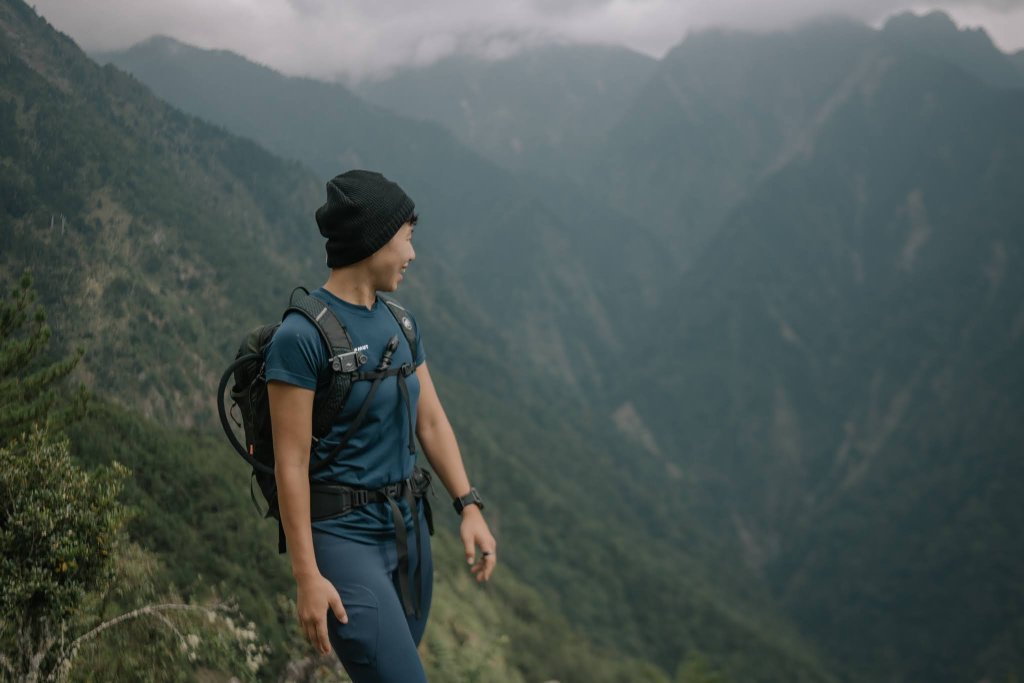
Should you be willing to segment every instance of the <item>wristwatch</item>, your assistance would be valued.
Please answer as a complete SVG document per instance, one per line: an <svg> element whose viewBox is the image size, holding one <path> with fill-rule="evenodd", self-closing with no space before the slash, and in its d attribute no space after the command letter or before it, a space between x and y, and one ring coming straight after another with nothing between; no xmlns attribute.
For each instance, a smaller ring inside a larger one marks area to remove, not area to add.
<svg viewBox="0 0 1024 683"><path fill-rule="evenodd" d="M472 504L476 504L480 510L484 510L484 505L480 496L476 489L471 487L469 493L461 497L455 498L453 501L453 506L457 514L461 515L466 506Z"/></svg>

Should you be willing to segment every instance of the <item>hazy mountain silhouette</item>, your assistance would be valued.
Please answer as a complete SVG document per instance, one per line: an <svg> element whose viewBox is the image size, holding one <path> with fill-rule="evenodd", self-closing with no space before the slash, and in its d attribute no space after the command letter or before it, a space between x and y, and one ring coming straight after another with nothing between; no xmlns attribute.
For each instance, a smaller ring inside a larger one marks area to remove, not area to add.
<svg viewBox="0 0 1024 683"><path fill-rule="evenodd" d="M1024 74L1024 50L1021 50L1009 56L1012 63Z"/></svg>
<svg viewBox="0 0 1024 683"><path fill-rule="evenodd" d="M481 154L505 166L532 174L578 176L580 164L590 161L593 150L623 113L656 67L656 60L623 48L594 45L550 45L525 50L505 59L491 60L466 56L449 57L428 67L404 70L382 81L361 83L356 92L390 110L439 123Z"/></svg>
<svg viewBox="0 0 1024 683"><path fill-rule="evenodd" d="M934 11L926 15L919 16L909 12L893 16L886 23L883 30L883 36L905 46L919 51L955 65L993 85L1001 87L1024 87L1024 76L1007 55L999 51L983 29L959 29L948 15L939 11Z"/></svg>
<svg viewBox="0 0 1024 683"><path fill-rule="evenodd" d="M1024 441L1019 415L1024 413L1024 279L1010 264L1024 252L1024 196L1014 188L1024 187L1024 91L994 88L954 66L896 45L873 46L850 68L800 150L737 203L673 294L675 321L661 335L671 342L644 349L650 369L636 373L624 391L663 451L678 454L678 466L699 481L690 507L724 536L732 534L751 565L763 567L796 618L848 670L871 680L958 680L1002 677L1024 668L1018 620L1023 605L1012 589L1024 555L1018 532L1024 519L1008 481L1024 481L1024 469L1013 455ZM822 43L821 61L835 53ZM650 482L664 475L652 465Z"/></svg>
<svg viewBox="0 0 1024 683"><path fill-rule="evenodd" d="M589 182L608 190L609 200L621 211L638 215L664 240L677 265L684 268L699 259L702 247L728 213L767 174L804 146L809 134L828 111L875 38L869 28L847 21L822 21L792 32L760 35L721 31L694 34L668 53L629 110L609 134L600 162L589 169Z"/></svg>

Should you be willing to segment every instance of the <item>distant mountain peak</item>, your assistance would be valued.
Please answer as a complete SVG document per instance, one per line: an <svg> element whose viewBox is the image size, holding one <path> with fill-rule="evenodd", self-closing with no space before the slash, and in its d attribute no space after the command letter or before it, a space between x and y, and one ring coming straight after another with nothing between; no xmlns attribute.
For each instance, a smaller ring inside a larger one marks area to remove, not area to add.
<svg viewBox="0 0 1024 683"><path fill-rule="evenodd" d="M872 29L863 23L841 14L822 14L807 20L787 30L760 31L720 26L713 26L688 33L684 39L670 50L663 61L669 61L691 51L726 49L770 44L789 41L794 36L820 40L838 36L842 40L858 38L870 33Z"/></svg>
<svg viewBox="0 0 1024 683"><path fill-rule="evenodd" d="M911 10L890 16L882 30L883 34L909 42L915 47L938 47L938 41L952 41L945 45L946 50L951 50L968 45L979 51L987 50L1001 54L986 31L979 27L958 27L950 15L937 9L926 14L914 14Z"/></svg>
<svg viewBox="0 0 1024 683"><path fill-rule="evenodd" d="M926 54L952 64L992 85L999 87L1024 87L1024 73L1008 57L997 48L986 31L980 28L960 28L949 15L941 11L933 11L922 15L906 12L895 15L888 20L882 30L883 37L906 48Z"/></svg>
<svg viewBox="0 0 1024 683"><path fill-rule="evenodd" d="M911 11L899 13L889 18L882 29L884 33L905 39L930 40L967 40L981 48L987 48L999 52L986 31L979 27L959 27L950 15L940 10L935 10L925 14L916 14Z"/></svg>
<svg viewBox="0 0 1024 683"><path fill-rule="evenodd" d="M163 34L155 34L135 44L128 49L156 48L160 49L177 50L183 48L194 48L195 46L179 40L171 36Z"/></svg>
<svg viewBox="0 0 1024 683"><path fill-rule="evenodd" d="M164 57L173 57L192 54L226 55L247 61L252 61L242 55L227 49L214 49L202 47L165 34L155 34L127 48L123 53L145 54ZM119 54L118 50L106 54Z"/></svg>
<svg viewBox="0 0 1024 683"><path fill-rule="evenodd" d="M894 15L887 20L883 30L904 30L908 29L938 31L944 31L951 34L959 33L960 29L948 14L940 10L934 10L925 14L917 14L912 11L906 11Z"/></svg>

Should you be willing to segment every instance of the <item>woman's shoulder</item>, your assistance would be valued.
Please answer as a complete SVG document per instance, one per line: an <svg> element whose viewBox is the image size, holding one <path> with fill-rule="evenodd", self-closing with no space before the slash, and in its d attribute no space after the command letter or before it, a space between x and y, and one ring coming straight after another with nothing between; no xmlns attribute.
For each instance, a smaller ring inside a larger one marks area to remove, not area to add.
<svg viewBox="0 0 1024 683"><path fill-rule="evenodd" d="M277 331L274 336L275 341L278 337L295 339L312 337L317 338L319 334L313 322L304 314L298 311L293 310L286 313Z"/></svg>

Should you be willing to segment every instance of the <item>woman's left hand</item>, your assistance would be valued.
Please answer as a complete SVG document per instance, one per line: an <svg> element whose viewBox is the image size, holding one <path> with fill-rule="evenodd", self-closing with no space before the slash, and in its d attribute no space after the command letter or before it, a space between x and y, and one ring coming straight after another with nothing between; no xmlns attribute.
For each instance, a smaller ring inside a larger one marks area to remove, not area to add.
<svg viewBox="0 0 1024 683"><path fill-rule="evenodd" d="M463 543L468 564L472 565L471 572L475 575L478 582L488 581L496 565L496 542L478 506L470 504L466 506L462 513L462 521L460 527L460 535ZM477 546L481 551L481 557L474 563Z"/></svg>

